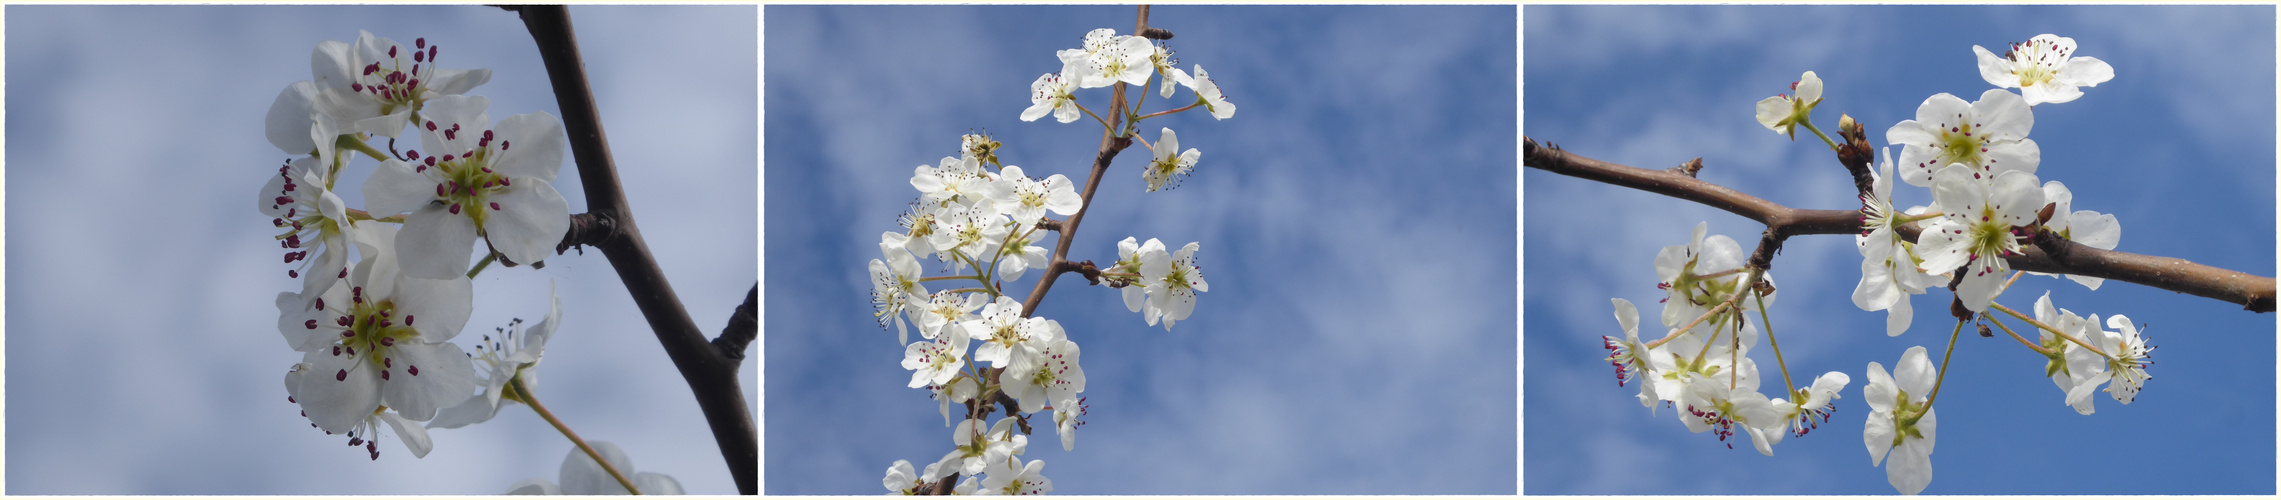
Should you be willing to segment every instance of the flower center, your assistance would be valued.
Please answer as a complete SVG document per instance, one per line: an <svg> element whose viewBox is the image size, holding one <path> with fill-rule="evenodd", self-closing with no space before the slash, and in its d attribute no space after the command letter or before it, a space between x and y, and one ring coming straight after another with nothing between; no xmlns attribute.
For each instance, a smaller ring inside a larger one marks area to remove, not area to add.
<svg viewBox="0 0 2281 500"><path fill-rule="evenodd" d="M431 179L436 181L436 201L447 205L447 210L453 214L464 214L471 218L480 233L488 216L487 208L493 211L502 210L500 203L490 200L491 196L511 185L511 179L494 171L490 166L511 147L511 141L497 140L493 130L484 130L476 141L474 149L424 158L415 168L417 172L428 174ZM456 144L461 125L455 123L444 129L435 121L428 121L424 125L429 131L441 133L447 144ZM418 151L413 151L409 153L417 159Z"/></svg>
<svg viewBox="0 0 2281 500"><path fill-rule="evenodd" d="M1896 390L1893 416L1896 430L1892 444L1896 447L1900 446L1905 438L1911 437L1923 439L1922 433L1915 424L1918 423L1918 413L1922 410L1924 405L1913 402L1905 390Z"/></svg>
<svg viewBox="0 0 2281 500"><path fill-rule="evenodd" d="M425 89L422 85L423 79L432 79L437 46L426 44L424 38L416 39L416 47L411 53L412 65L406 69L398 56L401 46L392 46L387 49L387 60L373 62L358 70L360 74L351 85L351 90L362 93L381 103L382 114L390 114L398 109L408 107L417 111L421 103L420 96Z"/></svg>
<svg viewBox="0 0 2281 500"><path fill-rule="evenodd" d="M1985 134L1975 134L1974 125L1969 123L1962 123L1941 132L1938 143L1942 151L1942 157L1947 161L1953 163L1962 163L1975 166L1982 166L1983 156L1986 152L1987 138Z"/></svg>
<svg viewBox="0 0 2281 500"><path fill-rule="evenodd" d="M363 287L353 287L352 302L347 315L337 317L336 324L348 328L341 333L343 338L333 347L333 355L362 356L365 362L378 366L383 380L390 380L397 369L393 362L394 347L400 343L416 341L420 335L412 326L417 317L410 315L396 317L396 305L390 300L375 300L362 294ZM410 375L418 376L418 367L408 364L402 370ZM344 369L336 374L336 380L345 380L348 371Z"/></svg>

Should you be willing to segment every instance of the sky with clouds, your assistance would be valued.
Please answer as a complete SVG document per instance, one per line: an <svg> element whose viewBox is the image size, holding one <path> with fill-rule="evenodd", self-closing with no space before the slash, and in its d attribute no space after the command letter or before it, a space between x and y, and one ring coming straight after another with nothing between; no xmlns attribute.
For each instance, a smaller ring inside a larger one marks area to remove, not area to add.
<svg viewBox="0 0 2281 500"><path fill-rule="evenodd" d="M1928 96L1945 92L1972 99L1990 87L1977 74L1973 44L2001 52L2009 45L2047 32L2076 39L2078 53L2108 61L2117 76L2073 102L2036 106L2032 134L2043 152L2038 176L2070 186L2075 208L2117 215L2124 229L2119 250L2178 258L2266 276L2274 274L2274 9L2270 6L1998 6L1532 6L1524 9L1524 132L1577 154L1638 167L1663 168L1702 156L1700 178L1794 207L1840 209L1857 206L1848 174L1803 130L1795 143L1754 122L1752 105L1814 70L1827 86L1815 121L1832 134L1840 112L1864 122L1875 145ZM1868 409L1861 401L1867 362L1892 366L1909 346L1943 349L1945 290L1914 297L1915 325L1899 338L1882 336L1885 312L1864 312L1850 303L1861 261L1848 237L1793 237L1772 270L1783 288L1772 322L1799 383L1833 369L1853 376L1832 418L1811 435L1785 440L1766 458L1741 441L1731 451L1710 434L1688 434L1671 408L1650 412L1614 382L1600 336L1620 336L1608 298L1627 298L1651 318L1659 309L1652 261L1662 246L1683 244L1697 222L1749 244L1762 226L1713 208L1532 169L1524 175L1524 480L1528 494L1890 494L1884 471L1871 466L1859 436ZM1929 494L2274 494L2274 317L2224 303L2110 280L2097 291L2050 277L2026 277L1998 302L2026 311L2047 289L2056 305L2082 314L2125 315L2144 325L2155 350L2147 388L2127 407L2100 393L2095 415L2077 415L2041 371L2044 359L2007 338L1960 337L1939 403L1940 423ZM1929 190L1903 184L1895 189L1899 206L1929 204ZM1752 352L1770 378L1776 373L1769 349Z"/></svg>
<svg viewBox="0 0 2281 500"><path fill-rule="evenodd" d="M406 42L420 36L439 46L446 67L492 69L492 79L473 93L491 98L490 117L558 111L534 45L516 15L490 7L351 6L7 6L6 297L6 494L491 494L526 478L554 478L570 444L528 409L508 408L486 425L432 432L434 452L415 460L393 436L383 439L379 461L309 427L282 390L282 374L301 357L279 341L274 298L300 282L289 278L268 219L255 210L256 191L287 157L264 140L262 119L281 88L310 76L311 49L323 40L355 40L359 29ZM758 275L756 8L728 7L576 7L571 10L622 180L645 237L688 310L702 328L717 333ZM631 456L635 469L673 474L691 493L734 494L735 487L697 406L604 257L591 252L550 257L544 270L493 268L475 279L475 311L458 343L469 349L494 327L546 315L548 282L560 286L564 325L548 348L537 392L547 406L587 439L614 442ZM361 184L376 162L360 158L344 169L341 194L352 207L362 206ZM568 153L556 185L574 213L586 208ZM745 396L758 408L757 361L743 367Z"/></svg>
<svg viewBox="0 0 2281 500"><path fill-rule="evenodd" d="M1211 291L1201 294L1193 316L1168 332L1124 309L1118 291L1070 277L1060 280L1037 314L1058 320L1083 347L1090 411L1073 452L1063 452L1049 427L1040 427L1024 458L1045 460L1058 494L1513 493L1516 486L1514 197L1515 11L1514 7L1210 7L1155 7L1150 24L1176 33L1170 44L1184 69L1203 65L1240 110L1225 122L1198 111L1145 121L1141 133L1153 140L1164 126L1178 129L1181 147L1202 150L1196 173L1177 189L1145 194L1139 172L1147 150L1129 149L1111 165L1072 248L1072 260L1111 261L1123 237L1159 238L1175 247L1194 240ZM766 345L765 492L874 495L895 459L930 464L951 449L950 431L925 391L905 388L904 347L871 320L867 262L878 257L878 238L917 195L908 182L914 167L956 154L961 134L984 129L1006 145L997 156L1036 177L1058 173L1082 180L1101 136L1097 124L1018 121L1038 74L1060 70L1054 51L1077 47L1086 31L1104 27L1131 32L1132 7L786 7L766 8ZM1090 108L1106 106L1105 88L1078 94ZM1167 108L1153 92L1143 111ZM1027 291L1036 273L1007 286Z"/></svg>

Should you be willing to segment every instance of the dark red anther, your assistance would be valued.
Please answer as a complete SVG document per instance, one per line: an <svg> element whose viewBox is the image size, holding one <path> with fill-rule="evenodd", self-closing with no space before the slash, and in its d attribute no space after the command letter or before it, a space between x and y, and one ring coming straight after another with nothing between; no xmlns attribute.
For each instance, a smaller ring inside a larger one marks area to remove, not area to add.
<svg viewBox="0 0 2281 500"><path fill-rule="evenodd" d="M498 181L501 187L511 186L511 181L506 177L502 177L498 179ZM504 151L504 141L503 144L502 151Z"/></svg>
<svg viewBox="0 0 2281 500"><path fill-rule="evenodd" d="M489 205L491 209L496 211L501 209L500 205L496 202L490 202Z"/></svg>
<svg viewBox="0 0 2281 500"><path fill-rule="evenodd" d="M416 88L419 86L419 80L415 78L409 79L406 85L407 89ZM418 66L414 65L414 70L417 71Z"/></svg>
<svg viewBox="0 0 2281 500"><path fill-rule="evenodd" d="M456 156L451 154L447 154L443 156L442 161L447 162L453 161ZM445 133L448 139L451 134L453 133L449 130L446 130Z"/></svg>
<svg viewBox="0 0 2281 500"><path fill-rule="evenodd" d="M455 203L449 206L449 213L454 214L459 214L461 211L461 204Z"/></svg>
<svg viewBox="0 0 2281 500"><path fill-rule="evenodd" d="M416 62L420 62L424 61L425 57L425 51L417 52L413 53L413 58Z"/></svg>
<svg viewBox="0 0 2281 500"><path fill-rule="evenodd" d="M424 37L420 37L415 39L415 49L425 49L427 46L425 42Z"/></svg>
<svg viewBox="0 0 2281 500"><path fill-rule="evenodd" d="M437 158L430 156L424 160L426 166L435 166L437 162Z"/></svg>
<svg viewBox="0 0 2281 500"><path fill-rule="evenodd" d="M279 196L273 200L275 204L280 205L292 204L295 200L293 198L285 196Z"/></svg>
<svg viewBox="0 0 2281 500"><path fill-rule="evenodd" d="M314 329L317 327L317 323L315 319L305 320L305 327L308 329Z"/></svg>
<svg viewBox="0 0 2281 500"><path fill-rule="evenodd" d="M414 321L414 316L409 314L404 318L407 326L412 326Z"/></svg>
<svg viewBox="0 0 2281 500"><path fill-rule="evenodd" d="M424 165L415 165L415 173L423 173L427 167Z"/></svg>
<svg viewBox="0 0 2281 500"><path fill-rule="evenodd" d="M443 197L447 196L447 192L445 184L436 184L436 197Z"/></svg>
<svg viewBox="0 0 2281 500"><path fill-rule="evenodd" d="M392 337L382 337L379 342L384 346L393 346L394 342Z"/></svg>
<svg viewBox="0 0 2281 500"><path fill-rule="evenodd" d="M450 129L444 130L443 133L447 140L456 140L456 130L458 130L458 125L456 124Z"/></svg>
<svg viewBox="0 0 2281 500"><path fill-rule="evenodd" d="M317 298L314 303L314 307L317 309L324 309L324 302L322 298Z"/></svg>
<svg viewBox="0 0 2281 500"><path fill-rule="evenodd" d="M338 273L337 278L345 278L348 273L347 268L343 267Z"/></svg>
<svg viewBox="0 0 2281 500"><path fill-rule="evenodd" d="M344 381L347 376L345 369L337 371L336 378L337 381Z"/></svg>
<svg viewBox="0 0 2281 500"><path fill-rule="evenodd" d="M425 123L425 128L429 131L437 131L437 126L433 121L429 121Z"/></svg>
<svg viewBox="0 0 2281 500"><path fill-rule="evenodd" d="M353 346L349 346L345 348L348 355L354 356L356 353Z"/></svg>
<svg viewBox="0 0 2281 500"><path fill-rule="evenodd" d="M511 141L501 141L501 146L500 150L503 151L507 150Z"/></svg>
<svg viewBox="0 0 2281 500"><path fill-rule="evenodd" d="M416 150L407 150L406 153L408 158L415 160L419 159L421 154Z"/></svg>
<svg viewBox="0 0 2281 500"><path fill-rule="evenodd" d="M285 221L281 218L273 218L273 227L285 227Z"/></svg>
<svg viewBox="0 0 2281 500"><path fill-rule="evenodd" d="M289 403L297 403L297 402L294 397L289 395L288 400Z"/></svg>
<svg viewBox="0 0 2281 500"><path fill-rule="evenodd" d="M384 381L390 379L390 373L388 370L384 370L381 377Z"/></svg>
<svg viewBox="0 0 2281 500"><path fill-rule="evenodd" d="M415 364L408 367L408 373L413 376L418 376L418 370Z"/></svg>
<svg viewBox="0 0 2281 500"><path fill-rule="evenodd" d="M341 353L341 346L335 345L332 350L332 356L339 356Z"/></svg>
<svg viewBox="0 0 2281 500"><path fill-rule="evenodd" d="M394 46L391 46L388 51L388 57L393 58L397 57L398 51L398 47Z"/></svg>
<svg viewBox="0 0 2281 500"><path fill-rule="evenodd" d="M384 357L384 367L392 368L392 358L388 358Z"/></svg>
<svg viewBox="0 0 2281 500"><path fill-rule="evenodd" d="M298 278L298 272L295 270L288 270L289 278Z"/></svg>

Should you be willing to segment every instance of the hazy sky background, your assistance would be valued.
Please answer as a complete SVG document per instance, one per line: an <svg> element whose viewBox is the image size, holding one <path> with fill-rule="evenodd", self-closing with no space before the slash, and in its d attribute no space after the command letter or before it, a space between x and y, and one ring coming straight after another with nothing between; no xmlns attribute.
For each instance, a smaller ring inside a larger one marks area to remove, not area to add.
<svg viewBox="0 0 2281 500"><path fill-rule="evenodd" d="M391 435L381 440L379 461L311 428L285 396L281 377L301 356L284 345L274 325L276 293L299 288L254 200L261 185L287 157L264 140L262 119L281 88L310 77L310 53L321 40L355 41L360 28L407 43L421 36L438 46L446 68L492 68L492 80L472 93L490 97L492 119L533 112L559 113L534 45L515 14L488 7L9 6L7 14L7 247L7 494L494 494L527 477L555 479L569 442L526 408L508 408L486 425L431 432L435 451L417 460ZM571 10L629 200L653 252L700 328L716 334L756 280L756 8L731 7L579 7ZM562 292L564 325L548 348L537 391L543 402L587 439L616 442L640 469L674 475L690 493L734 494L728 471L690 393L602 255L590 252L549 258L545 270L492 268L475 280L476 309L457 343L467 349L512 318L543 318L550 279ZM341 194L351 206L362 206L361 184L376 163L362 158L344 168ZM587 207L568 152L556 186L576 213ZM743 366L746 396L758 408L757 359Z"/></svg>
<svg viewBox="0 0 2281 500"><path fill-rule="evenodd" d="M1873 145L1931 94L1947 92L1972 100L1991 87L1978 76L1973 44L1996 51L2045 32L2075 38L2079 51L2112 64L2116 77L2073 102L2036 106L2032 138L2042 147L2039 176L2071 187L2075 209L2115 214L2123 224L2121 251L2174 257L2266 276L2274 274L2274 9L2270 7L1917 7L1913 6L1615 7L1525 7L1525 133L1578 154L1638 167L1663 168L1702 156L1701 178L1790 206L1829 209L1857 208L1849 176L1805 130L1794 144L1753 121L1752 106L1813 69L1827 84L1815 121L1832 134L1840 112L1865 122ZM1915 324L1900 338L1882 336L1886 312L1863 312L1850 302L1861 260L1849 237L1792 238L1772 270L1784 290L1772 321L1797 382L1837 369L1852 376L1833 418L1807 437L1784 440L1769 458L1755 453L1744 435L1731 451L1709 434L1689 434L1668 408L1652 414L1615 383L1600 336L1620 335L1608 298L1622 297L1640 305L1645 338L1660 307L1652 261L1662 246L1684 244L1697 222L1751 246L1762 225L1702 205L1534 170L1524 181L1526 494L1891 494L1883 469L1871 467L1861 437L1867 362L1891 367L1911 345L1938 352L1947 344L1946 291L1914 296ZM2080 314L2123 315L2150 326L2154 378L2128 407L2100 392L2096 415L2077 415L2041 371L2044 359L2009 339L1962 336L1938 404L1940 423L1929 494L2274 494L2274 317L2217 301L2110 280L2096 293L2065 279L2029 276L1998 301L2025 311L2048 289L2055 304ZM1929 190L1903 184L1895 189L1899 206L1927 204ZM1770 349L1753 351L1773 393L1781 391Z"/></svg>
<svg viewBox="0 0 2281 500"><path fill-rule="evenodd" d="M1513 493L1515 488L1514 181L1514 7L1215 7L1172 5L1155 7L1150 25L1169 29L1183 69L1202 64L1239 109L1233 118L1218 122L1200 110L1141 123L1144 138L1172 126L1184 147L1202 151L1196 175L1176 190L1144 194L1145 149L1127 149L1109 170L1072 247L1072 260L1113 261L1118 239L1157 237L1174 247L1193 241L1211 291L1201 294L1193 317L1167 332L1124 308L1118 291L1064 276L1038 312L1063 324L1083 347L1090 411L1073 452L1064 452L1050 427L1038 427L1024 459L1042 459L1058 494ZM925 391L905 388L904 348L872 322L866 262L879 257L878 238L917 195L908 182L914 167L957 153L960 134L984 128L1006 145L997 156L1034 176L1065 174L1082 183L1102 132L1092 123L1019 122L1037 76L1061 69L1054 51L1078 47L1086 31L1105 27L1131 33L1133 7L769 7L767 17L768 242L766 492L877 495L885 470L899 458L923 467L951 451L950 431ZM1089 107L1106 106L1107 88L1078 94ZM1168 108L1153 90L1144 112ZM1033 272L1010 288L1027 291L1039 274Z"/></svg>

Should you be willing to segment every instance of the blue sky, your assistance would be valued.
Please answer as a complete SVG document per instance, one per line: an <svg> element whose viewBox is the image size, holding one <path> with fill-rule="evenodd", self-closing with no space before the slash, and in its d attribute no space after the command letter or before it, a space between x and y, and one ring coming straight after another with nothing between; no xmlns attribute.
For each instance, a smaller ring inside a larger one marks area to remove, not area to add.
<svg viewBox="0 0 2281 500"><path fill-rule="evenodd" d="M1971 99L1991 87L1978 77L1972 45L1996 50L2046 32L2075 38L2081 55L2108 61L2118 75L2074 102L2036 106L2032 135L2043 150L2039 176L2071 187L2076 209L2115 214L2124 226L2120 251L2176 257L2265 276L2274 274L2274 11L2273 7L1544 6L1524 8L1524 132L1584 156L1659 169L1703 156L1702 179L1795 207L1836 209L1856 207L1849 178L1819 142L1803 133L1795 144L1754 122L1751 107L1813 69L1828 86L1815 120L1831 133L1841 111L1866 123L1873 145L1929 96L1943 91ZM1599 336L1619 334L1608 298L1627 298L1652 317L1658 309L1652 262L1661 246L1682 244L1699 221L1748 245L1762 225L1700 205L1539 171L1528 171L1524 182L1525 493L1890 494L1883 469L1871 467L1859 433L1868 410L1860 398L1868 361L1891 367L1909 346L1945 347L1945 290L1915 297L1916 325L1897 339L1882 335L1885 312L1861 312L1848 298L1859 277L1859 257L1848 237L1792 238L1772 271L1784 288L1773 319L1791 370L1804 378L1836 369L1852 375L1834 418L1811 435L1786 440L1765 458L1742 442L1730 451L1709 434L1688 434L1667 408L1653 416L1614 382ZM2059 307L2151 324L2154 378L2131 406L2101 397L2096 415L2077 415L2040 371L2043 359L2008 339L1961 338L1937 407L1942 414L1929 494L2274 494L2274 318L2216 301L2109 280L2097 293L2058 278L2027 277L1998 301L2024 311L2047 289ZM1928 204L1928 190L1901 184L1897 205ZM1771 353L1761 348L1752 355L1772 374Z"/></svg>
<svg viewBox="0 0 2281 500"><path fill-rule="evenodd" d="M514 14L487 7L273 7L9 6L8 15L7 242L6 474L8 494L490 494L531 476L554 479L569 443L527 409L509 408L490 424L432 432L435 450L416 460L390 436L378 461L310 428L282 391L282 373L299 359L275 331L275 295L300 283L287 277L267 219L254 210L255 192L286 156L263 139L263 116L281 88L310 76L310 50L323 40L354 40L360 28L407 42L419 36L439 45L447 67L493 69L493 79L473 93L491 98L490 117L558 110L533 42ZM571 9L628 196L651 249L700 327L717 333L757 276L756 8L734 7L581 7ZM734 493L734 486L696 404L601 254L550 257L544 270L494 268L475 280L476 310L459 342L465 348L511 318L543 317L549 280L560 286L565 324L549 348L537 390L543 402L587 439L616 442L640 469L673 475L692 493ZM574 213L587 207L568 154L557 185ZM361 158L344 170L343 187L359 186L375 163ZM744 366L746 396L758 407L757 361ZM362 206L360 191L345 189L350 206Z"/></svg>
<svg viewBox="0 0 2281 500"><path fill-rule="evenodd" d="M1114 260L1115 242L1127 236L1202 243L1198 258L1211 285L1191 317L1168 333L1124 309L1117 291L1068 277L1058 283L1037 314L1060 321L1084 348L1090 412L1074 452L1063 452L1049 428L1040 427L1025 458L1045 460L1058 494L1511 493L1515 489L1514 180L1514 9L1510 7L1155 7L1150 25L1170 29L1183 68L1202 64L1240 109L1225 122L1196 111L1142 123L1147 138L1170 126L1203 154L1196 175L1176 190L1144 194L1139 172L1147 151L1127 150L1111 167L1072 248L1073 259ZM907 183L913 168L956 153L960 134L984 128L1006 145L998 157L1037 177L1060 172L1081 182L1101 134L1095 124L1019 121L1033 79L1060 68L1053 51L1075 47L1091 28L1133 29L1132 7L1002 7L767 7L767 241L765 490L769 493L876 494L885 470L897 459L929 464L951 449L950 433L926 392L906 388L901 344L871 321L866 262L879 257L875 244L917 194ZM1106 90L1080 93L1087 106L1102 106ZM1035 272L1010 287L1027 291Z"/></svg>

